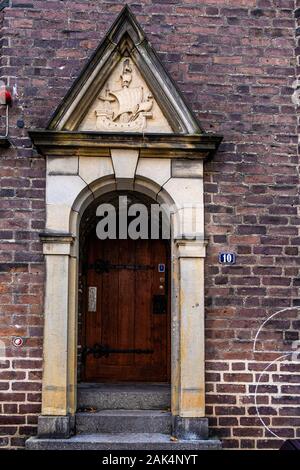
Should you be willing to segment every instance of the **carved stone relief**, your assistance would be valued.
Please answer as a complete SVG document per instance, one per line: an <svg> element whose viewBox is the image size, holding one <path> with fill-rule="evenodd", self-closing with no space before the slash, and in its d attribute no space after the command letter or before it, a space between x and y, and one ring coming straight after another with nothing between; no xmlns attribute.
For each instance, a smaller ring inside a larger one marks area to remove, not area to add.
<svg viewBox="0 0 300 470"><path fill-rule="evenodd" d="M120 62L111 75L100 92L80 125L79 130L91 130L107 132L140 132L167 133L172 132L171 128L136 66L129 57L125 57Z"/></svg>

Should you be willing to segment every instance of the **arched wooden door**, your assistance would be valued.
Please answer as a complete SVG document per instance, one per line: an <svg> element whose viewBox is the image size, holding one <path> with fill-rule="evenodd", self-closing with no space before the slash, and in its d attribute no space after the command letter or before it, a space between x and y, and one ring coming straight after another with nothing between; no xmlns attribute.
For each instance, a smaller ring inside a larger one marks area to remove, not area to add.
<svg viewBox="0 0 300 470"><path fill-rule="evenodd" d="M111 382L132 381L168 381L170 374L170 304L169 286L170 282L170 268L169 243L163 240L100 240L94 235L88 240L86 276L84 324L83 377L85 381Z"/></svg>

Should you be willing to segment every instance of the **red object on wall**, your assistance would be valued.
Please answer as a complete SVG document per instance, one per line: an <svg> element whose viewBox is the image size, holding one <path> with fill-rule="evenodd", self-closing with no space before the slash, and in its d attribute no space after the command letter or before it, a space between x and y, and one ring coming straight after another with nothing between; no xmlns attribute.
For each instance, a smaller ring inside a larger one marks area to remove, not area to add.
<svg viewBox="0 0 300 470"><path fill-rule="evenodd" d="M3 87L0 91L0 104L3 105L8 106L6 105L11 105L12 101L12 96L9 90L8 89Z"/></svg>

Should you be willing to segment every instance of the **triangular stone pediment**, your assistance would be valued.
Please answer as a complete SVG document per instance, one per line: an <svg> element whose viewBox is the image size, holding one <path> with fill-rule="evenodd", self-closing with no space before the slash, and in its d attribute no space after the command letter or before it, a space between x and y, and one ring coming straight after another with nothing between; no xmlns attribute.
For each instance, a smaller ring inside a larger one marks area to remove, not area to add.
<svg viewBox="0 0 300 470"><path fill-rule="evenodd" d="M161 133L198 134L202 131L194 115L185 102L181 94L157 57L128 6L125 6L108 33L54 114L48 126L49 130L84 131L126 133Z"/></svg>
<svg viewBox="0 0 300 470"><path fill-rule="evenodd" d="M148 85L130 55L123 57L116 66L109 77L96 98L93 102L78 128L81 131L120 132L140 132L163 133L169 133L173 132L172 128L154 97Z"/></svg>

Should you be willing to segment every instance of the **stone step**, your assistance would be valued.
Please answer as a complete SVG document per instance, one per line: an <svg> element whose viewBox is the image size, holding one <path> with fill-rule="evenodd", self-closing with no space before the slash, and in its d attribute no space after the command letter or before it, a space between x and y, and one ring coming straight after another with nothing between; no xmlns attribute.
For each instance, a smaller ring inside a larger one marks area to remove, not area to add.
<svg viewBox="0 0 300 470"><path fill-rule="evenodd" d="M160 383L108 384L80 383L78 386L78 409L93 408L99 410L110 409L125 409L132 410L136 409L140 410L155 409L169 409L171 399L170 384Z"/></svg>
<svg viewBox="0 0 300 470"><path fill-rule="evenodd" d="M216 450L221 449L221 445L220 441L216 439L182 441L184 440L171 441L169 436L165 434L153 433L118 433L114 434L85 434L73 436L69 439L39 439L33 436L27 440L25 445L26 449L33 450L168 450L172 451L181 450Z"/></svg>
<svg viewBox="0 0 300 470"><path fill-rule="evenodd" d="M153 410L102 410L94 413L86 412L80 412L76 414L76 434L109 433L162 433L169 434L171 431L171 413L163 411Z"/></svg>

